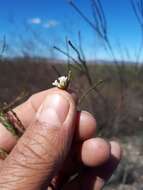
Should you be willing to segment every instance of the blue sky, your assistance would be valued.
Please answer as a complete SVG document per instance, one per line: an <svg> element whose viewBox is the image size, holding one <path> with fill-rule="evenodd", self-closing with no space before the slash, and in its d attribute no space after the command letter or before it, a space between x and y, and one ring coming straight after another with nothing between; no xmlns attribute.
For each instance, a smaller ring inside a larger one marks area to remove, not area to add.
<svg viewBox="0 0 143 190"><path fill-rule="evenodd" d="M85 54L88 59L111 59L111 55L108 54L104 49L101 41L97 37L92 29L88 25L77 13L69 4L67 0L0 0L0 36L1 42L5 34L8 47L9 47L5 53L7 55L22 55L22 53L30 53L34 55L47 56L61 56L51 48L55 45L64 49L66 48L65 41L66 37L72 41L73 43L78 44L78 31L81 32L83 47ZM108 25L109 37L116 56L119 60L121 57L121 53L125 60L127 57L125 51L127 48L130 55L130 59L133 60L135 59L135 55L138 49L141 39L141 34L140 27L134 14L132 8L130 4L130 0L101 0L102 5L104 9ZM91 0L74 0L77 6L92 20L91 4ZM118 50L120 45L122 50Z"/></svg>

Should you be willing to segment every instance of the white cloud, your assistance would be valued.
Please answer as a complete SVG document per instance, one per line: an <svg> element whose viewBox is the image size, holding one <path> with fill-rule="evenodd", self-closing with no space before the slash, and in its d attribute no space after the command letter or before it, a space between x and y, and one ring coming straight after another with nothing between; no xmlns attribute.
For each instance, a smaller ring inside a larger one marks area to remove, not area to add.
<svg viewBox="0 0 143 190"><path fill-rule="evenodd" d="M35 18L30 18L28 21L29 24L38 25L40 25L44 27L45 28L49 28L47 29L52 28L53 28L59 25L60 24L57 20L51 19L50 19L46 21L41 20L41 18L37 17L33 17Z"/></svg>
<svg viewBox="0 0 143 190"><path fill-rule="evenodd" d="M39 17L34 17L36 18L32 18L27 21L31 24L37 24L35 25L41 24L42 21L41 20Z"/></svg>
<svg viewBox="0 0 143 190"><path fill-rule="evenodd" d="M43 27L48 28L53 28L59 25L59 22L55 20L49 20L43 24Z"/></svg>

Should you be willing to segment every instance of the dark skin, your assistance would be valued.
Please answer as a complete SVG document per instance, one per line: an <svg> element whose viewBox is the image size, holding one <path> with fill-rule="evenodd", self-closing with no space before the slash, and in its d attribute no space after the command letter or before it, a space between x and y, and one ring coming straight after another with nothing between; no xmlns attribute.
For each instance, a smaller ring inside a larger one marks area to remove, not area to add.
<svg viewBox="0 0 143 190"><path fill-rule="evenodd" d="M108 142L102 138L96 137L96 120L90 113L83 111L78 112L76 108L76 99L74 95L62 90L55 88L54 88L38 93L29 98L26 102L14 109L14 110L26 129L24 135L18 140L13 136L0 124L0 146L6 150L11 151L8 157L4 160L0 159L0 189L7 190L22 190L55 189L60 189L62 186L64 190L68 190L72 189L77 190L83 189L96 190L102 189L105 183L110 177L116 168L121 158L121 149L118 143L114 142ZM80 173L75 179L68 183L67 180L70 176L78 172Z"/></svg>

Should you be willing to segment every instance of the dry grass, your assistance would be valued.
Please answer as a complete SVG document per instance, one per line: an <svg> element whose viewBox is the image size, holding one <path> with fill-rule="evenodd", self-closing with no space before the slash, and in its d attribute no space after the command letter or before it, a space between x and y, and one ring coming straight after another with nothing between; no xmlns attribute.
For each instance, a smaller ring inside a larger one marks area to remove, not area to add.
<svg viewBox="0 0 143 190"><path fill-rule="evenodd" d="M93 82L94 83L101 79L105 80L105 82L95 90L93 89L79 106L79 109L84 109L93 113L97 119L99 135L110 138L114 137L122 143L124 147L124 158L117 173L106 188L121 189L130 189L134 182L135 184L136 190L141 186L141 181L136 181L136 175L141 176L140 170L137 169L142 166L142 162L139 162L138 156L142 161L142 151L141 147L143 143L142 139L143 129L142 131L143 119L143 74L142 76L143 68L143 64L137 67L133 64L125 64L120 69L123 78L122 83L119 79L119 73L115 64L99 64L88 64L88 69ZM0 103L6 102L10 102L16 98L24 89L29 93L29 96L34 93L51 87L51 83L57 78L57 74L61 72L61 75L66 74L68 65L59 63L56 61L41 59L36 59L22 58L24 59L2 60L0 62ZM75 90L79 98L80 98L87 89L91 86L86 75L82 72L74 69L72 69L73 76L71 86L71 88ZM133 136L135 142L141 141L141 146L137 143L129 143ZM140 158L136 153L137 151L140 155ZM132 170L132 177L130 170ZM52 68L56 68L56 71Z"/></svg>

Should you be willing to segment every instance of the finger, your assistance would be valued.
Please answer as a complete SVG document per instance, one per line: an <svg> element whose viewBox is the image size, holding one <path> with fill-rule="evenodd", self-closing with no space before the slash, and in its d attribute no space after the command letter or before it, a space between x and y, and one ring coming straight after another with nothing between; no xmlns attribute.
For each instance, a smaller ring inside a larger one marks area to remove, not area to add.
<svg viewBox="0 0 143 190"><path fill-rule="evenodd" d="M28 127L33 120L38 109L42 102L48 94L56 92L55 93L60 89L55 88L51 88L51 89L40 92L33 95L25 102L19 106L17 106L14 110L19 119L25 127L26 128ZM15 136L0 123L0 148L3 148L5 151L10 152L11 150L17 142L18 138ZM75 94L74 97L75 99ZM72 96L73 98L73 95Z"/></svg>
<svg viewBox="0 0 143 190"><path fill-rule="evenodd" d="M104 165L100 166L100 168L88 168L88 170L84 171L81 175L69 183L68 183L64 186L63 190L73 190L71 189L77 190L81 189L86 190L86 189L95 190L101 190L107 181L111 176L118 165L120 161L122 153L121 149L118 143L114 142L111 142L111 155L109 159Z"/></svg>
<svg viewBox="0 0 143 190"><path fill-rule="evenodd" d="M63 170L60 171L60 173L57 178L52 181L52 185L53 184L55 189L61 189L61 188L63 185L69 178L71 176L80 170L83 166L95 167L96 167L104 163L109 159L110 155L110 144L103 139L99 138L95 138L84 141L80 146L78 146L75 152L73 147L71 153L68 158L63 167ZM74 154L76 155L73 155Z"/></svg>
<svg viewBox="0 0 143 190"><path fill-rule="evenodd" d="M100 190L102 189L105 184L111 176L117 167L121 158L122 152L121 154L121 149L118 143L114 142L111 142L111 154L109 160L104 164L97 168L91 170L89 169L83 176L82 178L83 182L86 178L86 180L83 184L83 189Z"/></svg>
<svg viewBox="0 0 143 190"><path fill-rule="evenodd" d="M12 133L8 130L0 123L0 148L1 148L8 152L11 150L16 143L17 141L17 137L12 134L10 134Z"/></svg>
<svg viewBox="0 0 143 190"><path fill-rule="evenodd" d="M15 189L25 189L29 190L34 189L40 189L45 181L49 183L52 178L56 175L60 168L69 150L71 143L74 130L74 123L76 111L75 104L70 94L65 91L59 90L53 93L49 93L45 100L40 107L37 112L35 120L28 128L15 147L5 161L0 174L0 188L10 188L11 186Z"/></svg>
<svg viewBox="0 0 143 190"><path fill-rule="evenodd" d="M77 159L84 165L86 166L93 167L98 166L102 164L108 160L110 156L110 150L111 148L109 143L103 139L101 138L92 138L85 141L77 147L76 152Z"/></svg>
<svg viewBox="0 0 143 190"><path fill-rule="evenodd" d="M95 136L96 128L96 121L94 117L89 112L85 111L80 111L82 112L78 112L77 115L77 123L76 121L77 126L77 130L74 132L76 133L75 136L76 141L81 141L91 138Z"/></svg>

